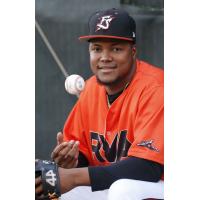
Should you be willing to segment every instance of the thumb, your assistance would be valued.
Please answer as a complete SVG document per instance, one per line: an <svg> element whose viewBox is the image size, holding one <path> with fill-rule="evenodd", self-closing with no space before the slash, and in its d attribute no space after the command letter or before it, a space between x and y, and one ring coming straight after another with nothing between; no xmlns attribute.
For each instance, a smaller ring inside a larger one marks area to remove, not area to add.
<svg viewBox="0 0 200 200"><path fill-rule="evenodd" d="M57 145L61 144L63 141L63 136L62 132L58 132L57 135Z"/></svg>

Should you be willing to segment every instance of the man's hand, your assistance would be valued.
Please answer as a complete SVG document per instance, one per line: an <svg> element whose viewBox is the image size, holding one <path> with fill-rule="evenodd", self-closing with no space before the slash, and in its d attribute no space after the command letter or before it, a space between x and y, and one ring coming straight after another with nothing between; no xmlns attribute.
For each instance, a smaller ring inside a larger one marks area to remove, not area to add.
<svg viewBox="0 0 200 200"><path fill-rule="evenodd" d="M40 199L41 197L41 200L44 195L41 193L43 192L42 183L41 176L40 176L36 178L35 179L35 192L37 196L37 199Z"/></svg>
<svg viewBox="0 0 200 200"><path fill-rule="evenodd" d="M35 192L36 196L35 196L37 200L41 199L44 200L59 200L57 199L61 196L60 179L58 169L58 167L56 163L51 161L45 160L36 159L35 162Z"/></svg>
<svg viewBox="0 0 200 200"><path fill-rule="evenodd" d="M58 171L60 179L60 188L61 194L62 194L69 191L78 186L90 186L90 181L89 177L88 168L80 168L70 169L58 168ZM42 180L41 176L35 178L35 192L38 200L40 199L44 199L45 196L44 193L43 183L41 183L45 180ZM55 198L51 198L49 195L49 199L53 199Z"/></svg>
<svg viewBox="0 0 200 200"><path fill-rule="evenodd" d="M67 192L74 188L75 186L74 178L70 172L70 171L67 170L62 168L59 168L61 178L61 184L60 182L61 187L60 190L61 188L61 193ZM47 198L44 194L43 186L42 183L42 179L40 175L39 177L35 178L35 193L37 197L37 199L45 199L43 198L47 199ZM64 178L67 178L65 181Z"/></svg>
<svg viewBox="0 0 200 200"><path fill-rule="evenodd" d="M60 131L57 135L57 145L53 151L51 155L51 157L60 167L65 168L73 168L77 167L78 163L79 149L79 141L75 141L71 140L67 142L66 143L63 139L63 135Z"/></svg>

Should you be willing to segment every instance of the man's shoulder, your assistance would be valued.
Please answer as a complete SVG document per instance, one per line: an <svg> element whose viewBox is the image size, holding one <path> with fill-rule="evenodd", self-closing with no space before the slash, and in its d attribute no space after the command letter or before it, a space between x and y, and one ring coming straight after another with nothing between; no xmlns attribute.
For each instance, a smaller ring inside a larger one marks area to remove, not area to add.
<svg viewBox="0 0 200 200"><path fill-rule="evenodd" d="M101 85L99 85L95 76L94 75L92 76L88 79L87 79L85 83L85 87L82 93L84 94L84 96L92 95L96 95L101 91L103 90Z"/></svg>
<svg viewBox="0 0 200 200"><path fill-rule="evenodd" d="M137 61L137 73L139 76L140 77L144 80L148 80L152 82L154 82L160 85L163 85L164 81L164 70L161 68L155 66L144 61L138 60Z"/></svg>
<svg viewBox="0 0 200 200"><path fill-rule="evenodd" d="M94 75L92 76L86 80L86 83L90 85L93 84L91 85L96 84L97 84L97 81L95 76Z"/></svg>
<svg viewBox="0 0 200 200"><path fill-rule="evenodd" d="M94 75L92 76L88 79L86 81L85 89L88 90L88 89L91 90L91 89L95 89L95 90L99 88L99 85L95 76Z"/></svg>

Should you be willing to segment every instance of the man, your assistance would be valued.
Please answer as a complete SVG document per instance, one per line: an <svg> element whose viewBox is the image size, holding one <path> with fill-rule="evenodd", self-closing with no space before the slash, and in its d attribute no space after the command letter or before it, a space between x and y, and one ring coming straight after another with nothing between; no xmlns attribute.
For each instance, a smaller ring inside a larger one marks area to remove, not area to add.
<svg viewBox="0 0 200 200"><path fill-rule="evenodd" d="M91 70L94 74L87 82L84 90L69 116L64 126L63 133L59 132L57 136L57 145L52 153L52 158L59 166L59 172L61 192L63 193L67 192L66 197L71 200L80 199L80 195L87 196L84 189L78 194L70 196L71 190L76 191L76 187L81 186L91 186L92 191L100 191L109 189L107 196L108 200L136 200L150 198L163 199L163 180L162 182L164 160L163 133L163 71L137 59L136 58L136 28L135 21L124 11L120 9L110 9L103 11L98 11L90 17L89 24L89 35L80 37L80 40L87 40L89 43L89 49ZM43 189L41 183L41 178L36 178L36 194L41 193ZM87 199L91 199L90 195Z"/></svg>

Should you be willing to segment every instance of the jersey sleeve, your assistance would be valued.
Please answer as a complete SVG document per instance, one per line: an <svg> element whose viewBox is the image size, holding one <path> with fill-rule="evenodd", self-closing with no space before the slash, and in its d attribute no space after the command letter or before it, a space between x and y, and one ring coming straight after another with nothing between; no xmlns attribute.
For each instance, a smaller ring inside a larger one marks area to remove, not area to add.
<svg viewBox="0 0 200 200"><path fill-rule="evenodd" d="M129 149L128 156L134 156L157 162L164 165L164 94L163 87L159 86L147 90L141 96L140 101L138 106L138 110L134 127L134 141Z"/></svg>
<svg viewBox="0 0 200 200"><path fill-rule="evenodd" d="M82 112L84 112L81 105L81 99L79 99L73 108L66 121L63 130L64 140L67 141L72 140L79 141L80 143L79 150L83 153L85 157L89 160L90 157L88 149L89 149L88 144L88 142L86 138L84 124L82 114L83 116Z"/></svg>

